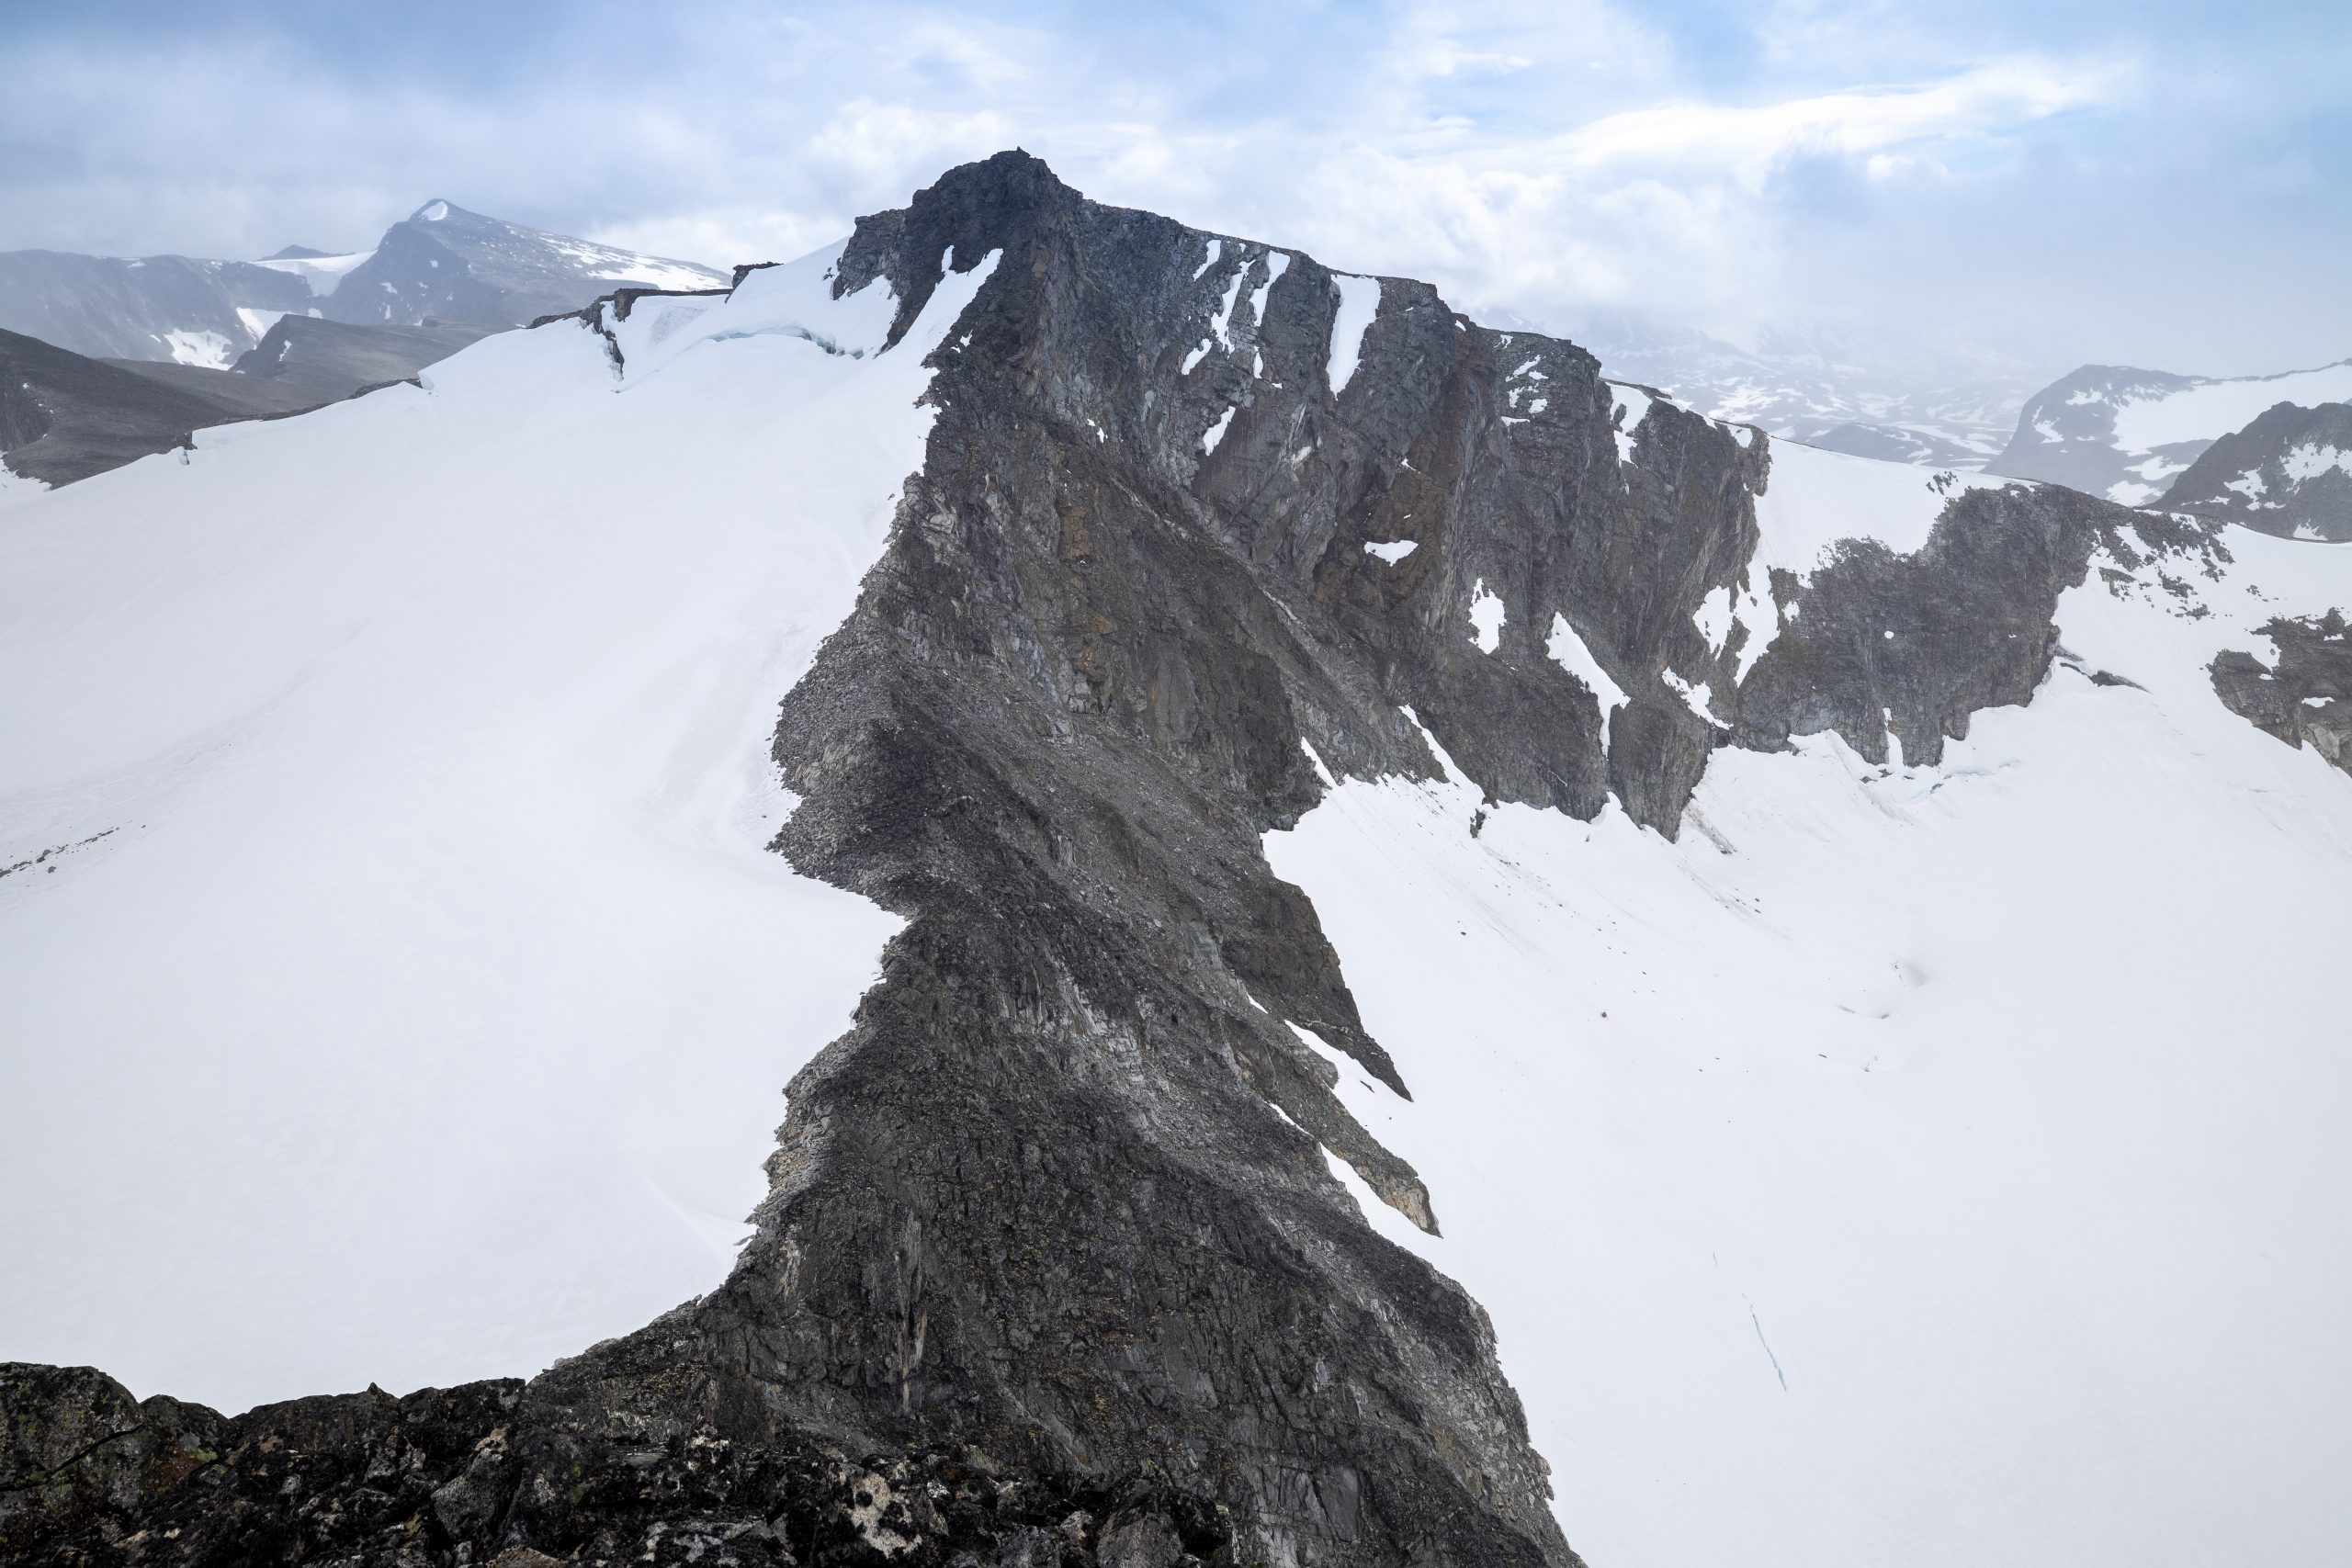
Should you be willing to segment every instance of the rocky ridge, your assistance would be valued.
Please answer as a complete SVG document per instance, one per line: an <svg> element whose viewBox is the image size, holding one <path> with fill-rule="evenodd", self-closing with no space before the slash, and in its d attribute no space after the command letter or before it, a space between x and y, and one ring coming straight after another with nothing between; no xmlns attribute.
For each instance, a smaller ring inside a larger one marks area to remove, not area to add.
<svg viewBox="0 0 2352 1568"><path fill-rule="evenodd" d="M1773 443L1610 382L1573 344L1477 327L1419 283L1337 276L1307 257L1084 201L1034 159L1010 153L952 172L903 209L860 221L834 288L888 283L905 329L945 272L997 266L933 362L937 423L859 606L783 705L774 752L802 803L775 844L801 871L862 893L907 919L852 1028L796 1079L756 1233L724 1287L526 1384L304 1403L237 1418L129 1397L96 1375L15 1369L1 1388L12 1446L2 1539L34 1562L202 1562L266 1539L266 1561L487 1562L500 1553L716 1562L1573 1563L1478 1305L1364 1225L1322 1149L1424 1229L1444 1222L1416 1173L1353 1121L1304 1030L1409 1095L1360 1017L1310 903L1266 866L1259 836L1298 820L1336 775L1467 776L1488 796L1593 818L1609 801L1670 838L1713 750L1831 729L1866 757L1932 761L1983 707L2029 701L2058 652L2052 615L2098 556L2195 570L2219 548L2217 526L2143 515L2052 487L1958 488L1917 553L1851 541L1804 570L1758 564Z"/></svg>

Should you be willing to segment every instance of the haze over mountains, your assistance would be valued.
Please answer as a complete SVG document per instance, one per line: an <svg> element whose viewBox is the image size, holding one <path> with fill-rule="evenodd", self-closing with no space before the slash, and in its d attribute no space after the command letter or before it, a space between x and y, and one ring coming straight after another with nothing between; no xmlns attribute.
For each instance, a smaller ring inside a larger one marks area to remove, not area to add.
<svg viewBox="0 0 2352 1568"><path fill-rule="evenodd" d="M1599 320L1579 335L1616 375L1665 389L1714 417L1753 423L1778 435L1826 449L1940 468L2054 481L2132 506L2177 506L2268 531L2332 539L2352 536L2352 502L2336 459L2352 447L2338 438L2352 393L2352 361L2261 377L2206 378L2114 367L2085 366L2027 397L2020 366L1996 355L1903 352L1900 344L1854 344L1822 334L1779 334L1750 353L1705 335L1623 318ZM2188 470L2217 445L2228 448L2191 481Z"/></svg>
<svg viewBox="0 0 2352 1568"><path fill-rule="evenodd" d="M266 389L187 375L166 383L231 418L289 412L412 373L468 337L449 328L503 329L577 308L618 284L676 289L724 287L729 275L712 266L654 257L490 219L436 198L392 226L371 250L333 255L295 244L259 263L217 262L166 256L133 261L40 252L0 253L0 327L96 357L249 372L262 361L247 357L279 320L309 320L440 335L374 340L303 328L305 372ZM2199 452L2278 400L2308 409L2352 397L2352 361L2314 371L2222 379L2086 366L2033 394L2027 366L1995 350L1809 330L1766 330L1751 350L1635 311L1586 318L1574 332L1619 378L1661 389L1703 412L1826 449L1931 468L2057 480L2132 505L2157 503ZM175 445L181 407L135 397L96 423L88 447L67 455L71 426L92 423L94 376L77 372L81 392L42 478L81 477L101 465ZM2332 479L2305 494L2290 449L2279 451L2278 495L2198 500L2199 508L2268 529L2341 536L2352 524Z"/></svg>
<svg viewBox="0 0 2352 1568"><path fill-rule="evenodd" d="M2352 358L2330 365L2269 376L2211 378L2100 365L2083 367L2037 394L2020 413L2015 435L1988 470L2061 482L2133 506L2156 502L2207 448L2282 401L2308 409L2352 399Z"/></svg>
<svg viewBox="0 0 2352 1568"><path fill-rule="evenodd" d="M1616 1568L2324 1564L2346 1537L2352 1359L2339 1327L2352 1066L2336 1040L2343 894L2352 866L2352 549L2024 480L1829 452L1652 394L1583 345L1459 313L1425 283L1337 273L1304 252L1092 202L1012 152L958 169L808 257L491 334L401 383L298 417L199 431L187 453L0 500L0 1092L29 1134L0 1144L0 1353L53 1365L0 1367L0 1549L33 1562L198 1562L267 1539L296 1559L531 1568L556 1561ZM2329 432L2298 423L2227 461L2314 469Z"/></svg>
<svg viewBox="0 0 2352 1568"><path fill-rule="evenodd" d="M2008 439L2017 408L2033 386L2029 367L1991 350L1957 350L1903 341L1887 333L1870 343L1822 330L1766 332L1751 352L1694 331L1667 329L1654 321L1623 314L1582 321L1571 335L1599 355L1613 375L1665 389L1711 416L1754 423L1787 438L1851 454L1947 468L1980 468Z"/></svg>
<svg viewBox="0 0 2352 1568"><path fill-rule="evenodd" d="M51 484L69 483L139 457L183 447L196 427L298 412L408 377L486 333L581 307L620 284L688 289L726 284L726 274L502 222L435 199L389 230L372 251L334 256L294 245L259 263L195 261L172 255L133 261L40 252L0 253L0 367L12 388L0 425L0 458L13 472Z"/></svg>
<svg viewBox="0 0 2352 1568"><path fill-rule="evenodd" d="M435 199L388 230L371 250L330 257L297 245L262 262L200 261L174 255L125 260L43 251L0 253L0 327L94 357L157 360L226 369L287 313L364 325L404 327L436 321L501 328L525 324L541 315L575 309L622 283L674 288L724 286L728 276L710 267L646 256L490 219Z"/></svg>

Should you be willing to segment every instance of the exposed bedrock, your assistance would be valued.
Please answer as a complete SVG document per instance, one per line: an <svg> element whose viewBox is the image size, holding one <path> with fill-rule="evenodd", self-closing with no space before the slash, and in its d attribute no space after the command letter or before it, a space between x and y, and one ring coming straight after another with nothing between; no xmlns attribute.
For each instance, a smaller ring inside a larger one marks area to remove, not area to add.
<svg viewBox="0 0 2352 1568"><path fill-rule="evenodd" d="M2217 656L2210 669L2216 694L2224 705L2259 728L2295 747L2308 742L2333 765L2352 773L2352 633L2341 610L2318 617L2273 620L2260 629L2278 652L2275 665L2267 666L2252 654L2231 649Z"/></svg>

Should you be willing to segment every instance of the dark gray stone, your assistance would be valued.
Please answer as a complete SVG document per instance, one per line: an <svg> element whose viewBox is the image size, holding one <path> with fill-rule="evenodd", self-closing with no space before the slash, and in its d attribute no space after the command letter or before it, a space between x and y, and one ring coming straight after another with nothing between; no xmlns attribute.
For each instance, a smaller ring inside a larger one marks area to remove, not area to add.
<svg viewBox="0 0 2352 1568"><path fill-rule="evenodd" d="M2279 652L2276 666L2267 666L2250 653L2233 650L2220 653L2210 668L2216 694L2233 712L2288 744L2299 747L2308 742L2333 765L2352 773L2352 633L2341 610L2332 610L2322 617L2273 620L2261 629Z"/></svg>

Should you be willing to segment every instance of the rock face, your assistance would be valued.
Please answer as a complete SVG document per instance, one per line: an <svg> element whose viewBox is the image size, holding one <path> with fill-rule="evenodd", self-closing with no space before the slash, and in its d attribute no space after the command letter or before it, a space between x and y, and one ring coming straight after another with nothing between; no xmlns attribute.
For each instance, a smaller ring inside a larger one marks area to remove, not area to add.
<svg viewBox="0 0 2352 1568"><path fill-rule="evenodd" d="M1360 1017L1310 903L1267 867L1260 836L1297 820L1336 774L1465 775L1488 795L1592 818L1610 801L1670 837L1713 750L1834 729L1866 756L1932 761L1982 707L2028 701L2056 653L2052 613L2095 552L2196 552L2211 535L2050 488L1956 492L1916 554L1858 542L1803 570L1758 564L1770 441L1610 384L1573 344L1478 328L1419 283L1340 277L1307 257L1084 201L1035 160L1012 152L952 172L901 210L862 220L838 267L837 293L887 279L904 331L945 273L998 264L933 361L937 423L858 606L782 707L774 752L802 802L775 846L804 872L863 894L906 919L854 1026L796 1078L755 1233L722 1289L525 1384L300 1402L237 1418L126 1394L93 1372L10 1371L6 1544L22 1559L56 1562L336 1561L617 1561L1556 1565L1575 1563L1477 1303L1367 1226L1323 1151L1424 1229L1443 1224L1419 1177L1344 1109L1326 1047L1409 1095ZM1738 596L1758 610L1725 634L1702 629L1703 607Z"/></svg>
<svg viewBox="0 0 2352 1568"><path fill-rule="evenodd" d="M496 1563L525 1568L563 1560L759 1565L910 1563L1071 1564L1157 1568L1230 1559L1230 1525L1212 1506L1161 1486L1012 1479L971 1450L857 1458L802 1441L739 1445L708 1418L677 1417L707 1391L646 1365L639 1392L676 1406L650 1418L606 1404L595 1380L570 1384L560 1367L532 1387L509 1379L393 1397L379 1390L262 1406L235 1418L159 1396L141 1402L94 1370L0 1365L0 1554L12 1563L167 1562ZM605 1359L607 1373L630 1360L618 1353Z"/></svg>
<svg viewBox="0 0 2352 1568"><path fill-rule="evenodd" d="M2309 408L2281 401L2246 426L2219 440L2174 481L2164 504L2204 516L2221 518L2278 536L2334 541L2352 540L2352 403L2335 402Z"/></svg>
<svg viewBox="0 0 2352 1568"><path fill-rule="evenodd" d="M2352 633L2340 609L2320 617L2274 620L2261 629L2278 650L2276 665L2267 666L2250 653L2228 650L2216 657L2211 671L2216 693L2226 705L2262 730L2297 748L2307 742L2335 766L2352 774Z"/></svg>

